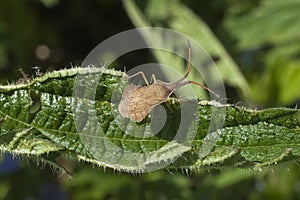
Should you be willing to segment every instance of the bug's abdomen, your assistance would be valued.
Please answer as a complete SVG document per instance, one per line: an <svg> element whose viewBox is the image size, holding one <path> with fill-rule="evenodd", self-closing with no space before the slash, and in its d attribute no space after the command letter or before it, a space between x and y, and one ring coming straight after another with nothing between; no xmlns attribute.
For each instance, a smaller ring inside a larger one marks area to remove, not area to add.
<svg viewBox="0 0 300 200"><path fill-rule="evenodd" d="M171 93L172 92L163 86L155 84L147 86L138 88L138 89L133 92L129 99L129 112L130 118L134 120L135 121L139 122L143 120L155 106L163 102L165 102Z"/></svg>

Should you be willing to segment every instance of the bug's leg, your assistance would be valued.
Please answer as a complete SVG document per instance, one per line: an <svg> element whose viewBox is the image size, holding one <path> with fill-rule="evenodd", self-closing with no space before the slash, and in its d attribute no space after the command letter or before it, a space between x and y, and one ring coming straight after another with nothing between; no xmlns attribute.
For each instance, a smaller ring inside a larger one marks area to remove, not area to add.
<svg viewBox="0 0 300 200"><path fill-rule="evenodd" d="M157 79L156 80L155 74L152 74L150 81L150 83L156 83Z"/></svg>
<svg viewBox="0 0 300 200"><path fill-rule="evenodd" d="M138 75L141 75L143 78L147 86L148 84L149 86L149 83L143 71L139 71L141 72L137 72L137 73L130 76L128 76L124 79L127 80L128 80Z"/></svg>

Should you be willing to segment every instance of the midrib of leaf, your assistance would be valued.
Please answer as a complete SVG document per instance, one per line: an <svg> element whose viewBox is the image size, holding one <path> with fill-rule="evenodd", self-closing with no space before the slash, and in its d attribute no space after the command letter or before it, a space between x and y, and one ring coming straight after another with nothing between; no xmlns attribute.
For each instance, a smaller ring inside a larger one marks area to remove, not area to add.
<svg viewBox="0 0 300 200"><path fill-rule="evenodd" d="M119 79L125 74L111 69L93 68L74 68L51 72L35 79L28 83L0 86L0 151L36 159L38 161L45 159L52 164L53 157L65 154L71 154L84 161L104 167L110 167L120 171L143 172L145 165L155 165L169 159L175 162L165 168L198 170L202 168L228 167L258 167L278 163L282 161L299 159L300 153L300 113L298 109L274 108L258 111L211 101L198 101L198 107L196 111L199 123L190 124L191 129L197 130L196 137L186 141L191 147L182 145L176 141L172 141L177 132L176 123L180 122L180 105L189 101L181 99L169 99L166 104L167 115L170 119L158 134L145 138L134 137L130 133L145 135L152 133L147 121L138 125L132 121L128 121L126 128L126 133L118 126L120 116L113 117L112 112L116 112L115 107L110 101L113 89L122 92L125 83ZM74 83L78 74L97 74L103 73L98 83L98 92L94 100L87 100L95 105L97 120L104 135L92 135L94 143L89 144L83 143L74 122L74 115L71 104L78 98L73 96ZM114 158L114 152L106 146L100 146L105 138L126 152L150 153L142 165L135 165L121 156ZM224 127L207 134L207 130L211 121L211 109L226 109ZM204 154L200 154L204 144L210 143L210 135L217 139L210 144L213 148ZM112 163L100 160L95 157L97 153L101 156L109 157L117 163ZM40 105L34 104L40 98Z"/></svg>

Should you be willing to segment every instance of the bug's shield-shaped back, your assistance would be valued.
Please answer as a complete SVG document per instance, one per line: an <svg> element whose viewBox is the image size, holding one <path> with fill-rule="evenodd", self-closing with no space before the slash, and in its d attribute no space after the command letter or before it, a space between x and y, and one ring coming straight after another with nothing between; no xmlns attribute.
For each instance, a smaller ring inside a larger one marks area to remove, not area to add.
<svg viewBox="0 0 300 200"><path fill-rule="evenodd" d="M124 88L123 95L121 101L119 105L119 111L120 113L123 117L127 117L137 122L139 122L143 120L155 106L163 102L165 102L172 92L169 89L162 85L156 84L151 84L153 85L144 86L140 87L142 86L129 85Z"/></svg>

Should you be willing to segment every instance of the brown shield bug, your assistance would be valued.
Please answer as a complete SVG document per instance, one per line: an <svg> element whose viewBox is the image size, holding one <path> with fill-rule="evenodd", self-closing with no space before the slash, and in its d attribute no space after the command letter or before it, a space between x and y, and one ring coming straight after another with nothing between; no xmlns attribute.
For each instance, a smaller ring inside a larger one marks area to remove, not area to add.
<svg viewBox="0 0 300 200"><path fill-rule="evenodd" d="M166 101L171 94L176 90L181 87L190 84L194 84L199 86L212 93L218 97L218 96L215 92L203 85L199 83L192 81L184 81L188 76L190 72L191 50L190 44L188 41L188 56L189 54L188 63L188 69L185 75L180 79L176 81L168 83L156 79L153 73L149 84L144 72L141 71L133 75L124 78L128 80L135 76L140 75L142 76L146 84L145 86L139 85L134 85L130 84L126 86L123 91L121 100L118 106L118 110L121 116L124 117L129 118L134 121L139 122L143 120L151 111L155 106L160 104Z"/></svg>

